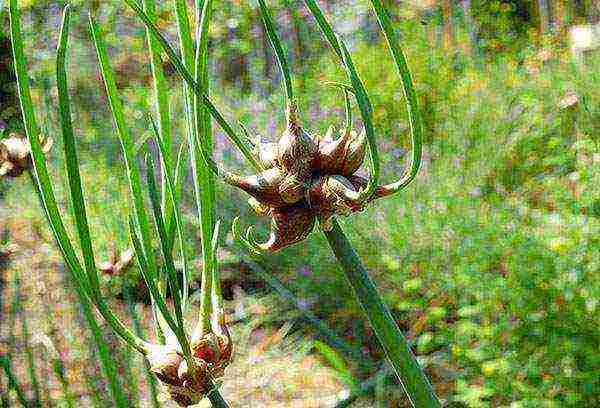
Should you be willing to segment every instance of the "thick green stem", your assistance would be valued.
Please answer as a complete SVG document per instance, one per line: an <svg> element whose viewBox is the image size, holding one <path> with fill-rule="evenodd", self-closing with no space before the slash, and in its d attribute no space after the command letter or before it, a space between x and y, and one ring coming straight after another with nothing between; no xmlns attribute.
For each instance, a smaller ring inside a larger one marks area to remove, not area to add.
<svg viewBox="0 0 600 408"><path fill-rule="evenodd" d="M229 408L229 406L227 403L216 388L213 391L208 394L208 398L213 408Z"/></svg>
<svg viewBox="0 0 600 408"><path fill-rule="evenodd" d="M419 408L442 407L435 394L432 387L411 351L404 337L395 322L389 310L383 302L367 272L357 254L341 228L337 220L333 220L331 229L324 233L351 286L356 297L360 304L384 350L386 355L410 400L413 406Z"/></svg>

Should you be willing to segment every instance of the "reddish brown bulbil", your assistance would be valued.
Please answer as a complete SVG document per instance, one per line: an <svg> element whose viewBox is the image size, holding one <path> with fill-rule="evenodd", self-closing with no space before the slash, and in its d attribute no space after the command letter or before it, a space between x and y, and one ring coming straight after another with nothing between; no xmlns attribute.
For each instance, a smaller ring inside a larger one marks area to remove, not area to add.
<svg viewBox="0 0 600 408"><path fill-rule="evenodd" d="M249 203L258 215L271 217L271 233L267 242L260 244L253 241L249 233L244 241L256 252L275 251L303 240L312 232L317 219L325 229L328 221L333 215L344 215L363 210L369 202L386 194L379 188L372 196L365 199L359 194L368 182L355 174L361 166L366 155L367 139L364 131L360 133L350 130L343 131L336 140L333 126L323 138L309 136L299 124L296 106L292 104L287 111L287 128L277 143L265 143L260 140L255 144L257 149L256 154L265 170L256 175L243 178L227 173L223 176L226 182L243 190L251 196Z"/></svg>
<svg viewBox="0 0 600 408"><path fill-rule="evenodd" d="M146 357L150 364L151 370L165 387L169 397L183 407L197 404L209 393L211 384L219 382L224 375L224 371L231 361L233 349L231 339L227 331L222 335L211 333L206 334L192 345L193 361L191 367L184 358L179 346L174 339L165 345L152 345Z"/></svg>

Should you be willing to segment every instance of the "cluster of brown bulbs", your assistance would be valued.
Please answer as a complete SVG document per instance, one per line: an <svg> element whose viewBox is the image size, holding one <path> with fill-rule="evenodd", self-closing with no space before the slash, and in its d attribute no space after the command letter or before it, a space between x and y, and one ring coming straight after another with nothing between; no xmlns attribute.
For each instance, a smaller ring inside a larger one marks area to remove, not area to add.
<svg viewBox="0 0 600 408"><path fill-rule="evenodd" d="M309 135L299 123L296 103L288 104L286 115L286 129L278 142L263 143L259 137L254 144L260 164L265 170L255 175L245 177L241 177L222 169L217 169L226 183L241 189L251 196L248 203L258 215L271 217L271 230L269 240L264 243L257 243L251 236L250 228L244 240L248 247L256 252L274 252L303 240L312 232L318 220L323 229L329 229L329 222L334 215L347 215L364 210L369 202L396 192L386 186L381 186L368 196L362 194L370 180L356 174L364 160L367 149L367 138L364 130L359 133L348 127L335 138L335 130L332 126L323 137Z"/></svg>
<svg viewBox="0 0 600 408"><path fill-rule="evenodd" d="M181 406L186 407L200 402L214 387L213 381L220 382L225 373L225 369L231 361L233 356L233 344L228 330L222 325L222 330L205 334L197 341L193 342L192 348L193 358L192 368L183 357L180 347L175 339L168 341L166 345L153 345L149 353L146 357L150 365L150 369L162 383L169 398Z"/></svg>
<svg viewBox="0 0 600 408"><path fill-rule="evenodd" d="M31 146L28 139L13 133L7 138L0 140L0 177L15 178L21 175L27 170L32 169L31 150ZM45 154L49 152L54 144L52 138L46 138L42 140L42 150Z"/></svg>
<svg viewBox="0 0 600 408"><path fill-rule="evenodd" d="M151 368L151 372L161 381L169 398L181 406L186 407L200 402L215 386L214 382L221 382L226 368L233 359L233 344L228 330L226 326L223 313L213 314L212 329L201 335L198 340L193 340L191 346L193 357L191 367L183 356L181 348L175 336L167 336L166 345L151 345L149 352L146 356Z"/></svg>

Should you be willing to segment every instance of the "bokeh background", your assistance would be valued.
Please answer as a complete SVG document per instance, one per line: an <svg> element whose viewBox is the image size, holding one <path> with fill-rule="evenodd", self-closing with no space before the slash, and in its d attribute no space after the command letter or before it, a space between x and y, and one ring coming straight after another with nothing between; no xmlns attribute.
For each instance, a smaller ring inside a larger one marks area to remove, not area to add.
<svg viewBox="0 0 600 408"><path fill-rule="evenodd" d="M591 407L600 405L600 313L600 28L593 49L577 61L572 57L569 30L574 26L598 23L600 4L592 0L408 0L386 1L408 57L423 114L426 140L423 168L416 183L403 193L344 221L344 226L436 389L448 405L470 407ZM317 231L305 242L253 263L228 237L220 253L227 309L237 349L236 360L228 372L222 394L237 407L409 406L386 367L382 353L322 235ZM111 407L96 353L28 178L12 181L0 181L0 354L10 357L12 371L25 397L37 406L63 406L67 389L81 406ZM121 1L75 1L69 65L76 133L98 260L108 260L130 246L126 224L129 202L124 166L86 24L88 8L93 8L106 32L129 125L138 141L150 133L144 113L152 109L151 77L143 27ZM242 120L252 131L274 141L284 124L284 108L279 73L253 1L219 0L210 30L211 95L229 120ZM410 154L408 126L400 83L367 0L320 0L338 31L348 39L373 103L386 181L401 173ZM292 63L303 121L310 132L323 133L329 125L343 126L343 97L323 82L345 78L301 0L269 1ZM38 117L44 131L58 143L49 158L59 195L66 204L66 180L58 127L54 59L63 1L22 1L26 46ZM103 276L104 294L124 318L147 332L151 326L148 295L135 267ZM11 63L6 4L0 7L0 137L23 132ZM107 332L131 406L152 406L152 390L142 360ZM265 237L268 225L251 214L241 193L220 184L218 214L228 231L232 217L241 215L245 223L257 223ZM180 79L169 64L165 63L172 90L173 135L182 142L183 118ZM185 226L190 237L188 253L199 253L199 233L191 188L185 189ZM242 173L242 161L216 126L216 157ZM176 33L171 1L160 4L160 26L175 45ZM20 406L6 371L0 371L0 390L3 407Z"/></svg>

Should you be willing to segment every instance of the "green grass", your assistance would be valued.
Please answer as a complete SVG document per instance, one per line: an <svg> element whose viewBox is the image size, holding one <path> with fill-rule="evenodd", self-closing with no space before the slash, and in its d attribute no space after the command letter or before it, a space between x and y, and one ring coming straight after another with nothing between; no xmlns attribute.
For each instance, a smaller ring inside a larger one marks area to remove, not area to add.
<svg viewBox="0 0 600 408"><path fill-rule="evenodd" d="M571 66L562 48L551 48L557 59L533 75L519 61L536 56L536 46L477 65L459 51L451 57L429 41L426 27L407 22L400 25L416 88L416 97L423 108L425 165L417 183L408 187L402 196L379 203L365 213L344 221L344 227L394 316L442 398L472 406L586 406L594 403L598 365L594 342L597 324L598 262L595 256L599 243L597 164L600 107L598 61L581 73ZM368 346L368 359L382 359L382 350L372 341L363 341L372 333L360 320L360 309L330 255L324 238L315 233L303 246L293 247L268 260L268 267L300 297L313 300L311 311L354 347ZM389 61L389 52L384 41L364 43L359 35L350 50L370 97L382 161L381 181L393 181L403 168L397 162L411 158L394 151L396 145L409 149L409 121L402 102L401 83L391 68L382 73L380 61ZM122 157L116 152L110 160L101 159L112 147L94 142L84 107L77 106L74 116L81 121L81 177L92 202L87 208L98 259L104 256L102 246L121 228L129 203L117 203L128 193L125 179L113 175L110 183L99 191L92 183L95 174L113 174ZM295 92L311 123L311 131L323 130L343 112L332 108L340 103L340 94L322 86L324 82L345 80L346 75L333 53L312 55L310 66L326 67L325 73L309 67L301 81L306 85ZM213 84L224 91L210 96L216 105L225 107L226 117L239 117L262 132L273 124L272 113L283 93L246 95L215 77ZM580 96L576 136L564 134L556 105L570 87ZM35 217L33 210L22 205L33 192L25 183L10 186L3 204L12 211ZM152 107L151 94L134 85L120 90L128 112L142 111L141 106ZM60 208L68 189L57 148L48 164ZM224 200L216 215L225 219L245 208L236 194L217 186L216 195ZM195 200L190 187L181 195L183 232L193 232L200 226L189 209ZM83 86L87 80L96 94L98 83L81 67L69 67L82 78L71 91L74 99L89 93ZM136 137L152 132L143 113L128 123ZM201 244L197 238L186 243L191 262ZM112 285L110 278L100 278L102 288ZM376 221L378 227L373 235L364 234ZM350 358L347 362L352 373L360 372ZM310 278L298 273L301 267L312 271ZM36 85L32 89L34 101L41 97ZM173 111L180 113L179 101L173 101ZM224 135L214 132L217 146ZM448 369L453 379L440 377ZM78 231L67 225L70 237ZM309 31L317 31L308 18ZM128 245L127 235L118 241ZM39 79L41 70L30 74ZM181 125L181 115L173 120ZM131 273L132 282L140 277ZM95 227L107 223L107 229Z"/></svg>

